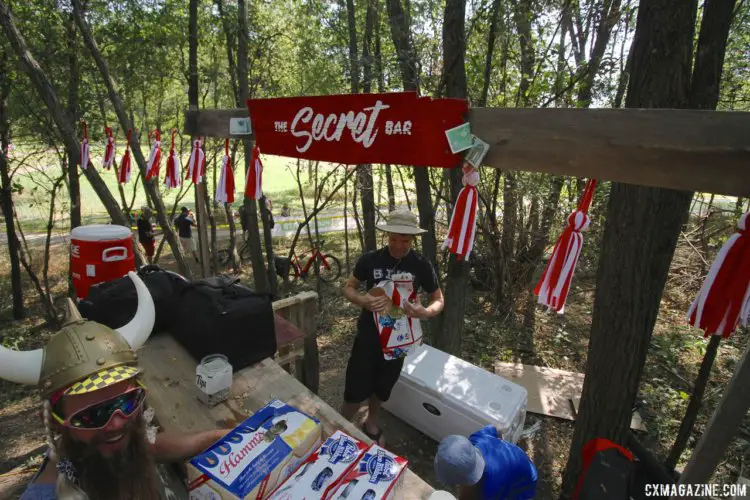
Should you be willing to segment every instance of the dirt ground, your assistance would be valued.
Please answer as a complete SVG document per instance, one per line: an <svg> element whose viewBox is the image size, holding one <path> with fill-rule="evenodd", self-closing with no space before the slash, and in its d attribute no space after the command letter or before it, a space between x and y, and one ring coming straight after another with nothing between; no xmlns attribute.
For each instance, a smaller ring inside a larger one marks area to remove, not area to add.
<svg viewBox="0 0 750 500"><path fill-rule="evenodd" d="M495 361L514 361L580 372L584 372L593 300L593 272L583 263L578 271L565 316L553 315L535 308L533 329L524 328L514 322L508 326L499 323L492 310L492 298L477 292L469 302L461 357L490 371ZM642 413L649 431L642 438L657 456L664 458L670 446L687 403L685 395L697 371L706 341L684 326L684 303L671 303L666 293L647 363L640 395L648 404ZM43 426L39 415L40 405L33 390L0 380L0 499L16 498L31 478L45 448ZM322 288L324 306L319 317L320 377L320 396L334 408L339 408L342 401L345 365L354 337L357 310L342 297L339 283ZM527 452L539 471L538 499L557 499L574 427L572 422L527 413L526 428L540 422L540 428L535 434L519 443ZM383 426L386 446L394 452L408 458L413 471L432 485L438 487L433 473L433 459L437 443L392 415L384 411ZM704 406L698 419L696 435L704 428L748 339L738 336L723 343L708 388ZM19 349L40 347L51 333L41 326L40 313L7 330ZM750 435L743 429L743 434L734 442L713 480L717 482L734 482L741 466L741 457ZM59 279L52 283L54 289L65 292L66 282ZM294 292L312 288L306 282L295 285ZM696 441L692 439L689 448L683 456L682 467ZM0 296L0 306L6 307L7 296ZM166 268L172 267L169 261L161 261ZM12 325L4 317L2 325Z"/></svg>

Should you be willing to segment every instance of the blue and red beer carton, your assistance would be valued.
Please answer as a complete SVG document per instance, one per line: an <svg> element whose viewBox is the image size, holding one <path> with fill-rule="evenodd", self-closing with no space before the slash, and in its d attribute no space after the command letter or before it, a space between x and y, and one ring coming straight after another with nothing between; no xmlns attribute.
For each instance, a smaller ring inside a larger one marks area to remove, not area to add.
<svg viewBox="0 0 750 500"><path fill-rule="evenodd" d="M320 421L279 400L272 400L204 452L188 461L188 487L191 500L210 500L265 499L320 446L322 433Z"/></svg>
<svg viewBox="0 0 750 500"><path fill-rule="evenodd" d="M352 437L341 431L335 431L324 443L321 447L317 450L271 495L270 500L323 500L331 497L342 480L368 448L367 444Z"/></svg>

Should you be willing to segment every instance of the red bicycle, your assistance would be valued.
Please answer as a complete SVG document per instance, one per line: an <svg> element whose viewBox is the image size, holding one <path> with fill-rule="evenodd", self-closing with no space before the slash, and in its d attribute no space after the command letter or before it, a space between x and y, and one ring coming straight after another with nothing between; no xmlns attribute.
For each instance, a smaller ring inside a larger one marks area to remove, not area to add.
<svg viewBox="0 0 750 500"><path fill-rule="evenodd" d="M319 273L321 280L328 283L333 281L339 278L341 274L341 265L339 260L334 256L328 254L324 254L320 251L325 241L322 240L315 243L312 248L301 254L303 257L309 253L310 257L304 265L293 249L288 271L290 279L294 280L298 278L305 279L310 272L314 263L318 266Z"/></svg>

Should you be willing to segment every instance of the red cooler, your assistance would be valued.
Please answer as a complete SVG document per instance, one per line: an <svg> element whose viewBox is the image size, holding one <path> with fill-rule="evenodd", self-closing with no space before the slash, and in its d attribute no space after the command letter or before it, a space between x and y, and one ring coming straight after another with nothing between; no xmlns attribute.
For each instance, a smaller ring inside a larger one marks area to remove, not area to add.
<svg viewBox="0 0 750 500"><path fill-rule="evenodd" d="M121 277L135 270L134 247L134 239L130 228L118 225L93 224L75 228L71 233L71 270L76 294L79 299L86 299L90 287L98 283L110 281Z"/></svg>

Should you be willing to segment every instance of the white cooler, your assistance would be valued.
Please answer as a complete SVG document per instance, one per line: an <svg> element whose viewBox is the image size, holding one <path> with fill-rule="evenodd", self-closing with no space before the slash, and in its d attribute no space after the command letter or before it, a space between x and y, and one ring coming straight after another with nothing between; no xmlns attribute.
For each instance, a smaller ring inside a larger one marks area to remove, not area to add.
<svg viewBox="0 0 750 500"><path fill-rule="evenodd" d="M384 406L388 411L437 441L451 434L468 436L487 424L492 424L502 433L503 439L514 443L518 440L523 429L526 414L527 392L525 388L458 358L426 345L416 348L406 359L400 377L393 390L390 399Z"/></svg>

